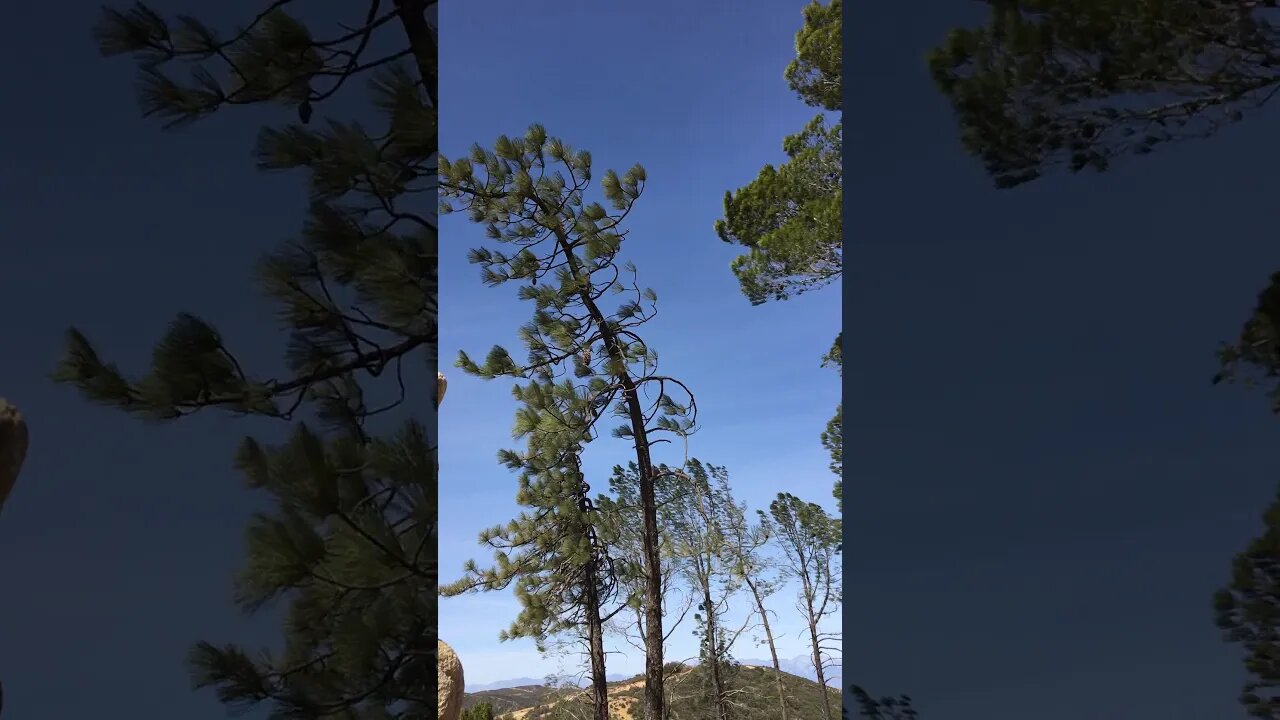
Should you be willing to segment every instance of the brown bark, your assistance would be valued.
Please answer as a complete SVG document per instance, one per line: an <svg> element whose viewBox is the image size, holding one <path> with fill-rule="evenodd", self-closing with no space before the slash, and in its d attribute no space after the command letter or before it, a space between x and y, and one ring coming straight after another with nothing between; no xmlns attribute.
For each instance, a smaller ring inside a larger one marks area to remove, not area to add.
<svg viewBox="0 0 1280 720"><path fill-rule="evenodd" d="M808 623L813 649L812 657L818 684L822 692L822 696L825 720L832 720L832 712L830 704L830 699L825 680L825 674L821 654L816 620L810 619Z"/></svg>
<svg viewBox="0 0 1280 720"><path fill-rule="evenodd" d="M818 590L805 569L800 574L805 601L806 621L811 639L812 649L811 660L814 666L817 681L822 691L822 695L825 720L832 720L829 694L826 690L825 675L822 661L820 640L818 630L818 622L822 614L814 605L814 598ZM805 557L800 555L800 568L805 568ZM823 605L825 607L825 599Z"/></svg>
<svg viewBox="0 0 1280 720"><path fill-rule="evenodd" d="M415 58L421 80L433 107L438 107L438 52L437 43L426 17L426 9L431 3L426 0L396 0L396 6L400 20L410 44L410 48Z"/></svg>
<svg viewBox="0 0 1280 720"><path fill-rule="evenodd" d="M608 692L603 641L603 626L601 619L597 583L596 564L594 560L588 563L585 575L585 593L592 689L593 713L594 720L609 720Z"/></svg>
<svg viewBox="0 0 1280 720"><path fill-rule="evenodd" d="M704 575L702 586L703 606L706 616L705 638L706 650L706 661L712 687L713 703L717 720L728 720L728 709L725 699L724 683L721 674L721 650L719 646L718 627L709 583Z"/></svg>

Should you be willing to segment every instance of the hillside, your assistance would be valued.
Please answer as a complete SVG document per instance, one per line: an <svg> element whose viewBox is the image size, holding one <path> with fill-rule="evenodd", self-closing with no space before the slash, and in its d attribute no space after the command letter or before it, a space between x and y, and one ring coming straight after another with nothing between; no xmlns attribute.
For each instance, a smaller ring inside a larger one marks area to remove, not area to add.
<svg viewBox="0 0 1280 720"><path fill-rule="evenodd" d="M560 690L538 685L466 693L464 701L464 709L487 701L492 706L497 720L556 720L581 717L590 700L586 691ZM779 716L775 683L772 669L743 665L732 669L729 683L736 708L735 720L777 720ZM705 720L713 715L703 692L704 674L699 667L680 669L667 676L667 690L671 720ZM791 718L818 719L822 717L820 688L814 681L783 672ZM633 720L638 717L643 687L643 676L609 683L612 720ZM828 687L834 717L840 717L840 694Z"/></svg>

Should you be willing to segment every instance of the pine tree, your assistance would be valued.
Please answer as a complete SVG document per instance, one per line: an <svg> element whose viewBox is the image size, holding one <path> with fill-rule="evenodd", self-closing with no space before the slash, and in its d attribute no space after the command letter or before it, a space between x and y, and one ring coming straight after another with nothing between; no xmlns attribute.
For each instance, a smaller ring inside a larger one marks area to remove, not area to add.
<svg viewBox="0 0 1280 720"><path fill-rule="evenodd" d="M662 573L651 448L660 432L682 437L692 431L696 414L694 399L682 382L657 372L657 357L634 330L656 312L656 294L635 284L635 265L619 265L616 259L627 232L619 227L642 192L646 174L638 164L621 176L611 170L606 172L599 185L616 213L610 214L601 204L584 200L592 173L590 153L576 152L535 124L521 140L500 136L492 150L475 145L469 158L451 161L441 158L442 211L467 210L471 220L484 225L490 240L517 248L512 255L486 247L473 249L470 260L481 266L484 283L496 286L512 280L527 281L519 296L535 304L534 320L520 332L530 352L530 365L519 366L505 349L494 346L482 367L462 353L457 364L466 371L484 377L527 377L543 368L575 376L556 385L556 398L563 410L540 420L549 425L562 422L577 423L566 429L581 443L594 438L597 421L610 409L627 421L613 433L634 443L642 513L646 666L645 720L664 720L663 678ZM609 292L628 295L610 311L602 301ZM671 398L677 392L684 394L684 403ZM624 272L633 278L627 284L620 280Z"/></svg>
<svg viewBox="0 0 1280 720"><path fill-rule="evenodd" d="M265 378L244 368L211 324L191 314L179 314L155 348L150 371L138 379L103 361L83 333L73 328L55 379L76 385L85 397L151 421L169 421L208 408L293 422L290 440L276 448L246 438L236 456L236 466L252 488L264 490L274 499L274 510L254 516L248 527L248 564L237 579L236 602L250 612L278 599L288 601L283 652L256 654L235 646L196 645L189 658L197 687L214 686L221 701L236 710L267 703L274 718L357 718L426 717L435 712L437 466L434 442L423 424L408 418L395 431L375 436L366 420L405 401L404 373L431 369L436 360L437 244L435 209L418 198L434 190L436 149L436 41L429 17L435 3L399 0L389 7L367 2L354 26L344 25L322 40L277 1L228 39L190 16L171 23L141 3L126 11L107 9L95 32L104 55L132 54L139 64L142 110L180 127L229 106L276 102L296 106L300 123L261 130L257 150L258 165L267 170L302 168L309 172L311 199L302 235L264 257L259 277L287 332L286 378ZM314 110L356 77L368 77L380 132L372 135L357 123L328 119L321 130L308 127ZM384 373L397 381L398 397L385 406L371 406L364 398ZM391 43L371 40L399 27L403 48L372 56L369 48ZM188 66L188 79L173 78L174 65Z"/></svg>
<svg viewBox="0 0 1280 720"><path fill-rule="evenodd" d="M708 685L708 695L715 716L708 720L729 720L731 712L725 675L731 663L730 648L737 635L730 634L723 624L730 598L737 592L740 580L730 556L729 525L732 521L730 515L736 508L729 488L727 469L690 459L681 472L666 471L675 480L670 525L673 547L673 562L684 577L697 602L697 612L694 617L700 642L700 659Z"/></svg>
<svg viewBox="0 0 1280 720"><path fill-rule="evenodd" d="M732 268L746 297L754 304L786 299L834 281L842 273L842 123L829 127L820 113L799 132L784 139L783 148L789 160L778 168L766 164L754 181L736 191L725 193L723 219L717 221L714 228L722 241L743 246L748 251L733 261ZM786 78L805 103L830 111L842 110L841 36L842 0L832 0L825 6L815 0L804 9L804 25L797 35L797 58L787 67Z"/></svg>
<svg viewBox="0 0 1280 720"><path fill-rule="evenodd" d="M780 720L788 720L788 700L769 612L763 600L777 590L778 584L773 574L776 570L776 563L763 552L770 539L770 523L763 519L754 524L748 523L745 504L735 504L726 511L726 522L727 558L731 563L732 570L747 588L752 598L756 615L760 620L773 667L778 695Z"/></svg>
<svg viewBox="0 0 1280 720"><path fill-rule="evenodd" d="M613 627L629 644L644 650L644 599L647 587L643 561L644 551L643 511L639 495L639 472L635 462L630 462L626 467L614 466L609 483L610 494L599 494L594 502L599 512L597 518L601 541L608 546L613 557L620 593L625 599L627 610L614 618ZM664 466L656 473L654 485L659 529L659 555L662 561L662 592L665 615L675 619L671 621L664 620L664 640L671 637L683 622L693 605L692 596L682 595L679 608L673 607L673 600L679 593L671 527L671 516L676 507L675 499L678 492L678 479Z"/></svg>
<svg viewBox="0 0 1280 720"><path fill-rule="evenodd" d="M839 611L839 573L836 563L836 549L840 541L830 517L821 507L813 503L807 503L788 493L780 493L770 504L769 513L771 528L787 561L789 573L800 582L797 606L805 621L810 640L812 662L819 685L825 688L831 640L838 641L839 635L823 632L818 628L824 618ZM824 691L824 717L828 720L832 717L829 699Z"/></svg>
<svg viewBox="0 0 1280 720"><path fill-rule="evenodd" d="M510 627L499 636L501 640L523 637L534 639L539 650L546 653L548 639L565 632L584 631L590 660L595 718L608 720L607 680L603 645L604 607L616 594L616 578L608 549L598 541L588 497L589 488L580 469L579 456L589 428L586 413L592 412L572 387L555 382L555 366L539 363L547 358L541 349L530 348L533 382L515 388L515 395L525 403L517 415L515 436L529 438L525 453L506 449L498 454L508 468L520 471L516 502L529 509L504 526L496 526L481 533L480 542L495 549L495 565L483 570L470 560L464 566L464 577L440 589L446 598L468 592L502 590L514 584L522 610Z"/></svg>

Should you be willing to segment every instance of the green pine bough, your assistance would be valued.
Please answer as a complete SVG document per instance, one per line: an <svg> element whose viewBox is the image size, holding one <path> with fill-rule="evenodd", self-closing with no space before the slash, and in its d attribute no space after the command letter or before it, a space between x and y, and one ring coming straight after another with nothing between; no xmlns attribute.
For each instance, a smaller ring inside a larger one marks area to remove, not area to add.
<svg viewBox="0 0 1280 720"><path fill-rule="evenodd" d="M437 466L435 441L407 409L431 410L429 390L408 393L407 386L437 365L437 242L435 209L419 199L432 190L436 172L436 35L429 21L434 1L358 2L331 27L318 30L293 13L301 6L277 1L225 35L190 16L167 20L140 2L124 12L107 8L94 32L104 55L132 55L138 65L142 111L176 128L229 109L274 104L296 108L299 122L261 130L255 155L262 170L303 169L309 181L310 200L299 238L280 245L261 261L257 275L283 326L282 366L275 377L247 366L208 321L179 313L154 349L150 371L133 377L103 359L84 334L72 328L55 380L73 385L88 399L150 421L170 421L210 408L289 422L291 435L276 447L245 438L234 462L249 488L268 494L272 506L248 522L246 566L236 579L235 603L250 613L276 601L284 605L283 640L277 653L201 641L188 658L195 686L213 688L221 702L236 711L265 706L273 717L431 717L435 710ZM345 89L368 83L372 105L365 123L313 117ZM375 433L369 418L391 411L399 421Z"/></svg>

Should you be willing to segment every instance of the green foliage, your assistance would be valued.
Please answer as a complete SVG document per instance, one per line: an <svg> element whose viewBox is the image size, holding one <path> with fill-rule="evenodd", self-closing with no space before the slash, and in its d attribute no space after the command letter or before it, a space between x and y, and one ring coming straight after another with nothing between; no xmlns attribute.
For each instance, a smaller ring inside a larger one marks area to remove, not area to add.
<svg viewBox="0 0 1280 720"><path fill-rule="evenodd" d="M461 720L494 720L494 711L492 705L487 702L483 702L468 708L464 709L461 715Z"/></svg>
<svg viewBox="0 0 1280 720"><path fill-rule="evenodd" d="M643 533L642 508L639 489L639 469L634 461L625 466L614 466L609 482L610 495L600 494L595 498L596 520L600 539L610 550L621 593L625 596L625 602L636 616L635 624L639 629L639 636L643 637L643 616L639 611L644 601L646 579L643 564ZM679 565L675 562L676 546L672 531L673 525L672 515L677 511L681 477L667 467L661 465L656 469L654 483L659 529L659 553L663 561L663 597L668 598L673 591Z"/></svg>
<svg viewBox="0 0 1280 720"><path fill-rule="evenodd" d="M818 115L800 132L784 139L783 147L789 159L780 166L765 165L753 182L724 196L724 217L716 221L715 230L722 241L742 245L747 251L733 260L731 268L751 304L780 301L826 285L842 275L843 247L842 200L842 123L828 127L824 116ZM804 102L831 111L842 110L842 0L833 0L825 6L815 0L804 8L804 24L796 37L797 57L786 68L785 77ZM839 477L843 471L842 403L819 437L832 457L831 470ZM823 358L823 365L834 365L842 375L841 339L838 335L831 351ZM832 493L842 507L842 481L837 480Z"/></svg>
<svg viewBox="0 0 1280 720"><path fill-rule="evenodd" d="M615 214L584 198L592 176L590 153L576 151L535 124L522 139L499 137L493 152L476 146L470 159L440 160L442 211L466 210L496 243L517 247L513 254L484 247L471 250L470 261L481 266L483 281L496 286L516 279L529 281L519 292L521 299L535 303L534 319L519 330L529 358L520 366L503 347L494 347L481 364L462 352L456 365L471 374L486 378L528 378L562 368L571 370L577 383L566 378L556 386L556 398L566 406L562 414L543 418L527 413L518 418L518 432L531 431L535 426L582 443L594 438L594 423L610 408L617 417L630 417L635 389L652 387L655 399L643 410L647 424L639 429L646 436L662 432L682 437L693 431L696 408L692 394L677 379L657 374L657 355L633 331L656 314L656 294L635 284L636 266L616 262L626 232L620 226L644 188L645 172L638 164L621 176L610 169L599 185ZM634 437L638 428L628 422L613 430L617 437ZM608 294L625 295L608 313L602 299ZM631 276L633 282L621 282L623 272ZM685 402L673 399L679 391Z"/></svg>
<svg viewBox="0 0 1280 720"><path fill-rule="evenodd" d="M168 119L167 127L180 127L228 106L273 102L297 106L302 123L310 120L314 105L334 96L350 78L412 57L431 108L436 107L436 44L434 32L427 24L427 12L434 2L408 0L383 8L379 2L367 2L363 23L342 27L330 37L314 38L309 26L286 11L287 2L275 2L230 37L224 37L196 17L178 16L174 24L141 2L124 11L106 7L93 32L103 56L134 55L139 65L138 93L144 115ZM398 21L410 38L410 47L370 57L370 42L385 25ZM186 78L176 78L165 68L175 64L186 66ZM434 135L434 112L429 122Z"/></svg>
<svg viewBox="0 0 1280 720"><path fill-rule="evenodd" d="M597 424L607 412L625 420L612 433L634 443L641 515L644 591L647 716L662 716L661 562L651 447L661 433L683 440L695 428L696 400L677 379L657 373L657 356L635 330L656 314L657 294L636 284L635 265L616 261L627 232L620 227L642 192L647 175L639 164L622 174L606 170L598 185L612 213L602 203L585 199L593 175L590 152L576 151L535 124L520 138L499 137L491 150L475 144L468 158L440 160L441 212L465 211L497 247L473 248L469 259L481 267L481 281L494 286L520 280L519 298L534 303L534 317L519 330L528 358L521 364L503 347L493 346L482 363L461 352L456 366L481 378L508 377L532 382L513 391L526 405L516 416L515 435L530 438L527 453L503 452L499 457L511 468L524 470L517 501L538 511L507 526L508 536L488 534L482 540L499 542L500 552L515 548L514 540L535 548L546 544L545 531L535 531L531 518L568 517L568 513L549 514L551 507L569 508L569 483L549 479L597 437ZM541 638L568 628L558 620L581 604L576 597L564 602L550 597L562 584L545 585L550 549L540 548L539 561L510 563L499 554L496 573L467 566L468 576L447 591L497 587L517 576L523 608L519 631ZM589 538L575 545L584 552L592 546L593 565L608 569L610 583L601 589L602 597L611 597L616 569ZM603 675L603 650L593 650L593 671ZM561 553L569 564L583 562L583 554ZM595 518L584 516L582 529L589 530ZM603 299L611 294L620 298L610 306ZM545 486L533 478L548 478Z"/></svg>
<svg viewBox="0 0 1280 720"><path fill-rule="evenodd" d="M434 184L436 131L434 31L427 25L428 2L405 0L393 11L368 2L362 22L321 41L277 2L226 41L196 18L182 17L173 24L140 3L128 11L106 10L95 32L104 55L132 54L138 62L143 113L166 118L170 128L205 117L222 107L268 102L298 104L301 123L261 130L257 149L258 167L267 170L303 168L310 177L311 201L300 240L285 243L262 259L258 276L288 337L282 352L290 375L265 380L245 368L211 324L191 314L179 314L155 348L149 372L133 378L100 357L84 334L72 328L55 380L75 385L86 398L155 421L175 419L209 407L291 421L306 410L322 430L297 421L287 443L272 448L246 438L235 460L250 487L272 497L272 509L254 516L247 529L247 562L236 582L236 602L250 613L278 600L286 603L283 651L258 653L201 641L189 654L195 685L214 687L220 700L236 711L267 703L274 718L390 718L433 712L436 600L437 450L421 424L408 418L392 433L372 436L365 421L404 402L403 362L415 354L428 371L436 359L437 237L433 208L416 208L418 195ZM379 132L369 133L356 123L327 120L322 129L306 128L316 105L357 75L369 75ZM395 21L410 47L374 58L366 56L371 37ZM365 392L392 365L399 394L389 405L369 407ZM175 81L165 69L180 64L189 68L190 84Z"/></svg>
<svg viewBox="0 0 1280 720"><path fill-rule="evenodd" d="M768 518L777 532L775 537L787 561L789 573L800 583L797 605L806 623L815 671L820 684L824 684L831 650L836 650L839 635L824 633L818 629L823 618L839 611L840 597L840 574L837 558L841 542L838 524L817 504L805 502L788 493L780 493L770 504ZM825 708L824 716L829 720L832 716L829 708ZM762 521L767 516L760 510Z"/></svg>
<svg viewBox="0 0 1280 720"><path fill-rule="evenodd" d="M724 194L724 218L716 221L715 230L722 241L743 246L748 251L734 260L731 267L748 299L754 304L783 299L823 286L840 276L842 267L842 124L828 127L822 114L817 116L800 132L785 138L782 146L789 160L780 166L765 165L755 180L741 189ZM833 0L825 7L815 0L804 9L804 25L796 36L797 58L785 69L788 82L806 103L830 110L841 110L842 85L841 0Z"/></svg>
<svg viewBox="0 0 1280 720"><path fill-rule="evenodd" d="M769 611L763 602L781 586L777 572L779 564L776 559L763 551L770 541L771 524L763 518L757 523L748 523L745 504L737 504L725 517L724 531L726 542L725 560L730 564L732 575L746 587L750 596L774 665L778 705L784 718L791 717L784 712L791 704L786 693L781 670L777 663L777 648Z"/></svg>
<svg viewBox="0 0 1280 720"><path fill-rule="evenodd" d="M502 451L503 462L511 469L520 471L516 502L529 509L508 523L482 531L479 542L494 549L494 566L482 569L471 559L464 564L464 577L439 589L446 598L468 592L501 590L513 585L522 611L499 639L532 638L544 653L550 637L586 625L593 615L599 619L602 604L612 599L616 582L611 563L597 561L597 548L592 541L592 518L581 504L584 480L577 463L578 448L555 432L525 431L530 441L527 452ZM521 417L533 412L543 419L562 411L538 383L516 391L535 400L527 401ZM594 584L595 596L588 596L588 584Z"/></svg>
<svg viewBox="0 0 1280 720"><path fill-rule="evenodd" d="M767 164L752 183L724 196L724 218L716 222L715 231L723 241L744 246L748 252L734 259L731 267L748 299L754 304L785 299L822 286L839 277L842 270L842 124L829 127L821 114L808 123L801 132L787 137L782 144L789 160L777 168Z"/></svg>
<svg viewBox="0 0 1280 720"><path fill-rule="evenodd" d="M744 508L734 501L728 482L728 473L724 467L705 465L696 459L689 459L682 471L668 471L675 489L668 521L673 548L673 563L685 580L696 603L694 633L699 639L699 655L701 666L706 668L707 695L711 698L714 711L710 717L725 720L730 716L730 701L726 685L733 669L731 646L735 637L723 625L729 601L741 585L740 565L733 556L733 529L743 524Z"/></svg>
<svg viewBox="0 0 1280 720"><path fill-rule="evenodd" d="M828 423L826 429L821 436L822 445L830 452L832 460L830 467L833 473L841 478L843 470L843 451L842 402L837 408L836 414ZM834 366L843 378L842 345L842 332L836 338L831 349L823 359L823 366ZM837 480L834 486L833 495L837 501L837 508L842 514L842 480Z"/></svg>
<svg viewBox="0 0 1280 720"><path fill-rule="evenodd" d="M1280 498L1276 498L1263 515L1264 531L1249 543L1245 551L1234 558L1230 584L1215 594L1213 602L1217 626L1222 629L1226 640L1240 645L1245 651L1245 666L1249 676L1239 699L1253 718L1280 718L1280 641L1276 631L1280 623L1280 549Z"/></svg>
<svg viewBox="0 0 1280 720"><path fill-rule="evenodd" d="M832 111L842 110L842 0L833 0L825 6L815 0L803 9L804 19L803 27L796 35L796 58L786 68L785 76L791 88L808 104Z"/></svg>
<svg viewBox="0 0 1280 720"><path fill-rule="evenodd" d="M1030 0L1024 1L988 0L991 16L985 28L955 29L929 57L931 73L957 114L965 147L982 160L999 187L1007 187L1033 180L1052 167L1104 170L1120 155L1147 153L1163 143L1208 136L1269 100L1279 80L1280 36L1265 16L1273 3L1184 0Z"/></svg>

